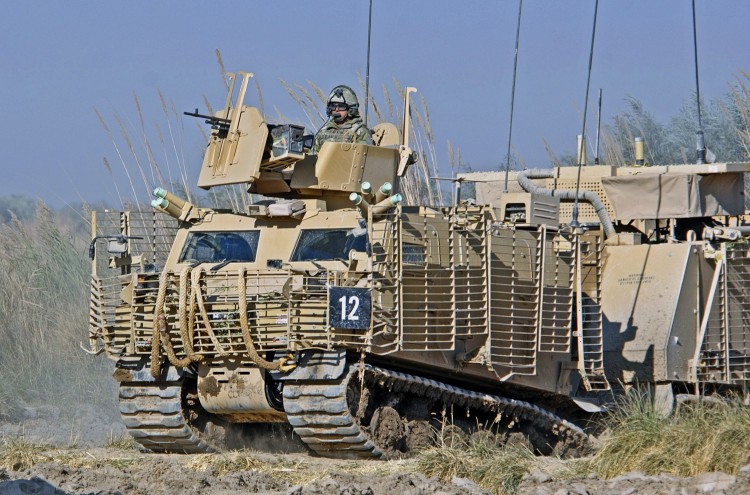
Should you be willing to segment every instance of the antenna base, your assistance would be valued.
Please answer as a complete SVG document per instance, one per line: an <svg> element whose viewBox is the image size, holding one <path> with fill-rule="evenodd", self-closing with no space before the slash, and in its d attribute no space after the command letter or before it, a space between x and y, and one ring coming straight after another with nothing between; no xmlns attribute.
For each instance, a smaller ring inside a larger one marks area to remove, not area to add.
<svg viewBox="0 0 750 495"><path fill-rule="evenodd" d="M571 221L568 225L573 229L579 229L581 226L579 222L578 221L578 206L577 202L576 202L573 207L572 212L572 217Z"/></svg>
<svg viewBox="0 0 750 495"><path fill-rule="evenodd" d="M707 151L705 144L705 139L703 129L696 131L696 164L705 164Z"/></svg>

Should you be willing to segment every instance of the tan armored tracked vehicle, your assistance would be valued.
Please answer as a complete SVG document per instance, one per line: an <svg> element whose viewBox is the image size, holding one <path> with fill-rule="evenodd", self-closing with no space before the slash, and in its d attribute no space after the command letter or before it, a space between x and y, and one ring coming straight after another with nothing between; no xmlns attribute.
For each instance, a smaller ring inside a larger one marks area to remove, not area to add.
<svg viewBox="0 0 750 495"><path fill-rule="evenodd" d="M217 447L218 434L233 424L288 424L313 451L332 457L389 457L417 448L441 420L469 432L487 423L506 440L522 433L539 453L563 453L586 442L586 434L574 421L580 411L597 412L621 385L650 384L668 408L675 395L745 388L750 364L747 287L748 245L745 239L743 181L746 163L655 167L584 167L580 184L580 228L568 226L576 188L575 168L512 173L508 193L501 194L500 176L478 184L478 199L453 206L403 205L397 190L412 153L395 126L385 123L374 128L375 145L327 142L316 157L309 154L310 141L300 127L267 125L257 109L243 104L249 74L243 74L238 98L207 120L214 125L198 182L202 188L238 183L267 198L241 213L200 208L157 188L153 212L98 212L93 215L90 345L116 359L123 422L141 445L155 451L202 452Z"/></svg>

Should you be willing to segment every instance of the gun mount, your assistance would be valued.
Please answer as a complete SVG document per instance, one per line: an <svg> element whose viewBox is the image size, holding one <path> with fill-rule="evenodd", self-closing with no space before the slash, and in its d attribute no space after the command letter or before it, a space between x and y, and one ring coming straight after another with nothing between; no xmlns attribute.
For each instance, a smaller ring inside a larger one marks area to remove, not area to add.
<svg viewBox="0 0 750 495"><path fill-rule="evenodd" d="M257 108L243 104L251 73L239 72L242 77L236 100L231 101L237 76L230 73L231 85L225 108L218 111L213 118L195 113L190 115L206 119L213 126L199 177L198 186L206 189L227 184L247 184L251 192L269 196L318 197L325 195L344 195L358 191L361 182L368 181L374 184L396 183L395 178L404 149L411 154L407 146L398 146L393 141L398 132L393 124L381 124L372 131L378 140L375 146L350 143L325 143L317 155L309 155L313 136L304 134L304 128L296 125L271 125L266 122Z"/></svg>

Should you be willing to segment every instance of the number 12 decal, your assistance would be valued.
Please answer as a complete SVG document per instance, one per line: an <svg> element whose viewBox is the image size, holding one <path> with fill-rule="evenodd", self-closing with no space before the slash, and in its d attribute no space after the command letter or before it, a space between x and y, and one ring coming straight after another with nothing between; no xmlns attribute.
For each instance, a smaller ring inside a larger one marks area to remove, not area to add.
<svg viewBox="0 0 750 495"><path fill-rule="evenodd" d="M369 289L365 288L339 287L329 287L328 322L330 326L334 328L355 329L368 329L370 326L371 314L371 294Z"/></svg>
<svg viewBox="0 0 750 495"><path fill-rule="evenodd" d="M341 307L341 312L342 320L359 321L359 315L357 315L357 309L359 308L360 302L359 297L353 295L348 297L348 303L351 307L351 311L347 313L347 296L342 296L339 300Z"/></svg>

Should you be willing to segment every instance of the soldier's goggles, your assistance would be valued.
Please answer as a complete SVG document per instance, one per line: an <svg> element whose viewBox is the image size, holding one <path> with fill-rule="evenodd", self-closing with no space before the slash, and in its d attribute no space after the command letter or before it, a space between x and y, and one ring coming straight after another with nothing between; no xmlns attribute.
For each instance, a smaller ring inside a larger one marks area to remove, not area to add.
<svg viewBox="0 0 750 495"><path fill-rule="evenodd" d="M344 103L333 102L328 104L328 108L333 111L343 111L348 109L348 104Z"/></svg>

